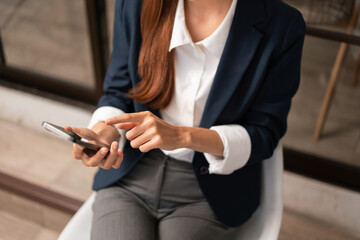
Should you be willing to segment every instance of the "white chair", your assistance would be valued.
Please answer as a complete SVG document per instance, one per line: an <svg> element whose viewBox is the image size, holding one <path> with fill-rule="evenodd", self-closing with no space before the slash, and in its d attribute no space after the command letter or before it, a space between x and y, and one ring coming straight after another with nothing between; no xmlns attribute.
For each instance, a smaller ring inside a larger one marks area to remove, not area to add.
<svg viewBox="0 0 360 240"><path fill-rule="evenodd" d="M283 158L282 145L280 142L274 151L273 156L262 162L262 183L260 205L251 218L241 226L242 230L239 235L238 239L255 240L277 240L281 226L283 209L283 187L282 183L283 175Z"/></svg>
<svg viewBox="0 0 360 240"><path fill-rule="evenodd" d="M282 218L283 207L282 190L283 164L283 159L282 146L280 143L275 150L273 156L262 163L262 182L260 206L249 220L240 227L243 229L237 239L256 240L277 240L279 234ZM58 239L61 240L71 240L75 239L80 240L86 240L90 239L90 234L92 215L92 206L95 196L94 192L81 207L69 222L62 232Z"/></svg>
<svg viewBox="0 0 360 240"><path fill-rule="evenodd" d="M93 201L94 203L96 193L94 191L90 196L74 215L62 231L59 237L58 236L58 240L90 240L90 234L93 214L92 209Z"/></svg>

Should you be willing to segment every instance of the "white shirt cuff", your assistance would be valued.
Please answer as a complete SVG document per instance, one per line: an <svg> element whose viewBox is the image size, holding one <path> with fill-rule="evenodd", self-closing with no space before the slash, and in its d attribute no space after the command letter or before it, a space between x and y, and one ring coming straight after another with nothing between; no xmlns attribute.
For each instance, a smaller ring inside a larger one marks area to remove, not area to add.
<svg viewBox="0 0 360 240"><path fill-rule="evenodd" d="M224 146L223 158L208 153L204 153L204 155L207 160L209 164L209 174L230 174L235 171L243 167L247 162L250 156L251 150L251 140L249 135L245 128L240 125L234 124L230 125L224 125L214 126L209 129L214 130L219 134Z"/></svg>
<svg viewBox="0 0 360 240"><path fill-rule="evenodd" d="M107 119L111 117L121 115L125 112L117 108L109 106L104 106L104 107L97 108L93 114L88 126L89 129L92 129L94 125L95 125L100 122L104 122ZM119 149L123 149L124 146L126 141L126 137L125 136L126 130L124 130L120 129L115 126L114 126L118 131L120 136L119 145Z"/></svg>

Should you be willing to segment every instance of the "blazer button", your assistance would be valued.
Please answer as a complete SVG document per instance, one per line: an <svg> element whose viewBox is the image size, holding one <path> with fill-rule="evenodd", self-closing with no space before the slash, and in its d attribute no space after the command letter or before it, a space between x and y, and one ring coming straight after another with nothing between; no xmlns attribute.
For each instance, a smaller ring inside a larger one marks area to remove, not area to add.
<svg viewBox="0 0 360 240"><path fill-rule="evenodd" d="M206 166L201 166L200 169L200 173L201 175L205 175L209 174L209 168Z"/></svg>

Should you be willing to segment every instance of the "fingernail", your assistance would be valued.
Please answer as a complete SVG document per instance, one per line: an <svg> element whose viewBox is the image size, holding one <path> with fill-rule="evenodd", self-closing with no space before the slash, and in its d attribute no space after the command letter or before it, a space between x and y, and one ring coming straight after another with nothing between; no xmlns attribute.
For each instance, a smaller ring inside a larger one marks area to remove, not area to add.
<svg viewBox="0 0 360 240"><path fill-rule="evenodd" d="M118 146L118 143L116 141L115 144L114 142L112 146L113 150L117 150Z"/></svg>

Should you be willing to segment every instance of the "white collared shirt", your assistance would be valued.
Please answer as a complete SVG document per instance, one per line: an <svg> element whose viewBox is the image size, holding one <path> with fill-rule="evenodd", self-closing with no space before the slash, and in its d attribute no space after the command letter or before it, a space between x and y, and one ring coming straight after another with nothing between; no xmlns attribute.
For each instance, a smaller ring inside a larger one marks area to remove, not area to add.
<svg viewBox="0 0 360 240"><path fill-rule="evenodd" d="M186 27L184 7L184 0L179 0L176 12L169 51L175 51L175 91L172 100L168 106L160 111L163 120L171 124L194 127L199 127L204 109L217 68L227 39L235 11L237 0L233 0L226 16L218 28L208 37L201 41L194 43ZM250 138L246 130L242 126L235 124L210 127L211 129L217 131L220 136L224 146L224 157L220 158L210 154L204 153L206 158L209 163L209 173L229 174L245 165L250 155L251 147L251 143ZM94 113L89 125L89 129L98 122L103 121L109 117L123 114L122 110L111 107L99 107ZM190 149L182 148L170 151L161 150L166 154L174 158L188 162L192 162L194 151ZM119 144L123 146L123 141ZM124 132L120 133L124 136Z"/></svg>

